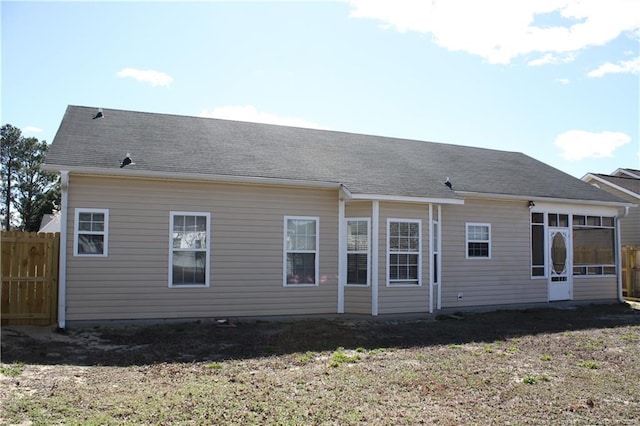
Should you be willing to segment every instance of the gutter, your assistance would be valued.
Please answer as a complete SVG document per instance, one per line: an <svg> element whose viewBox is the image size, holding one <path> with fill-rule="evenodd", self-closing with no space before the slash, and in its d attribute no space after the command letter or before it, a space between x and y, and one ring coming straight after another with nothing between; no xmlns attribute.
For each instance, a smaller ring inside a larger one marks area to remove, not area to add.
<svg viewBox="0 0 640 426"><path fill-rule="evenodd" d="M619 207L633 207L634 203L619 201L621 202L611 201L587 200L546 197L529 195L519 195L499 194L483 193L467 191L456 191L456 193L465 197L484 199L523 201L532 200L536 202L563 203L568 204L591 205L596 206Z"/></svg>
<svg viewBox="0 0 640 426"><path fill-rule="evenodd" d="M67 236L68 198L69 176L69 171L65 170L61 170L61 215L59 261L58 294L58 329L64 330L66 326L66 280L67 242Z"/></svg>

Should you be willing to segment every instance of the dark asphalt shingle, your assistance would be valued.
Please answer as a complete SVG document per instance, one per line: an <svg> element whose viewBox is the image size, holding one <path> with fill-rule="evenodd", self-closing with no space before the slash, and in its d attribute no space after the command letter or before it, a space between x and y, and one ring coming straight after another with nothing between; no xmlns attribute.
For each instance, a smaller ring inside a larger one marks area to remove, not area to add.
<svg viewBox="0 0 640 426"><path fill-rule="evenodd" d="M576 178L521 153L384 137L217 119L104 109L104 118L92 120L97 108L69 106L47 156L46 164L58 166L112 169L114 174L128 172L118 167L126 153L131 153L136 169L150 172L225 175L343 183L352 193L439 198L457 198L456 194L444 185L445 178L450 177L455 190L506 195L614 202L621 200Z"/></svg>

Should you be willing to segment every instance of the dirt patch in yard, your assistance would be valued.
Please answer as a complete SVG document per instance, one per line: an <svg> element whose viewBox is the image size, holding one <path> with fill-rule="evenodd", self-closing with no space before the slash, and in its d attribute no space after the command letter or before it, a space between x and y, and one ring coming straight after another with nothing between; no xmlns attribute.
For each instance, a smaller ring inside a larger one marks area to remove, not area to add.
<svg viewBox="0 0 640 426"><path fill-rule="evenodd" d="M481 423L529 424L554 423L632 424L640 413L640 312L629 305L615 304L559 309L533 309L459 314L430 319L413 317L395 318L346 317L279 321L212 321L141 326L133 325L71 329L62 334L46 328L8 327L2 328L2 373L0 377L0 402L3 414L0 423L187 424L411 424L434 422L442 424Z"/></svg>

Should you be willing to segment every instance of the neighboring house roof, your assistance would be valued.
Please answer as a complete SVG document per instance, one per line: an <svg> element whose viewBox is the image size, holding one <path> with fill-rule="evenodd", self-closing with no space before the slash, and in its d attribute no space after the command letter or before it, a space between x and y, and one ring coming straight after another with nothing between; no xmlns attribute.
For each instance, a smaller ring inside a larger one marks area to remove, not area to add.
<svg viewBox="0 0 640 426"><path fill-rule="evenodd" d="M114 175L190 178L240 177L344 185L351 193L458 200L458 193L478 193L533 198L538 197L611 203L626 203L616 197L550 166L521 153L395 138L206 118L104 109L104 118L92 119L98 108L69 106L46 158L46 169ZM130 152L134 164L120 169L121 160ZM455 192L443 185L448 176Z"/></svg>
<svg viewBox="0 0 640 426"><path fill-rule="evenodd" d="M60 218L60 214L61 213L57 212L53 214L44 214L40 226L39 233L53 233L60 232L61 230Z"/></svg>
<svg viewBox="0 0 640 426"><path fill-rule="evenodd" d="M629 177L640 179L640 170L633 169L627 168L619 168L610 175L616 176Z"/></svg>
<svg viewBox="0 0 640 426"><path fill-rule="evenodd" d="M636 178L623 176L617 176L594 173L589 173L583 177L583 180L589 182L596 182L599 184L603 184L608 185L624 193L632 196L640 200L640 178Z"/></svg>

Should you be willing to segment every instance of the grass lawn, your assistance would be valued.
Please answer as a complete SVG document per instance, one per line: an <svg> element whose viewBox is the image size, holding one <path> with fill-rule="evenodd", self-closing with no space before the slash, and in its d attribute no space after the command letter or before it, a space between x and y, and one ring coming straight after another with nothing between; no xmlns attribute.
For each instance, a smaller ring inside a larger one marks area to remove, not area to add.
<svg viewBox="0 0 640 426"><path fill-rule="evenodd" d="M346 317L281 321L210 322L72 329L62 335L15 326L3 327L0 378L0 424L271 424L275 425L426 424L638 424L640 417L640 312L625 304L584 306L574 309L542 309L466 314L438 319Z"/></svg>

